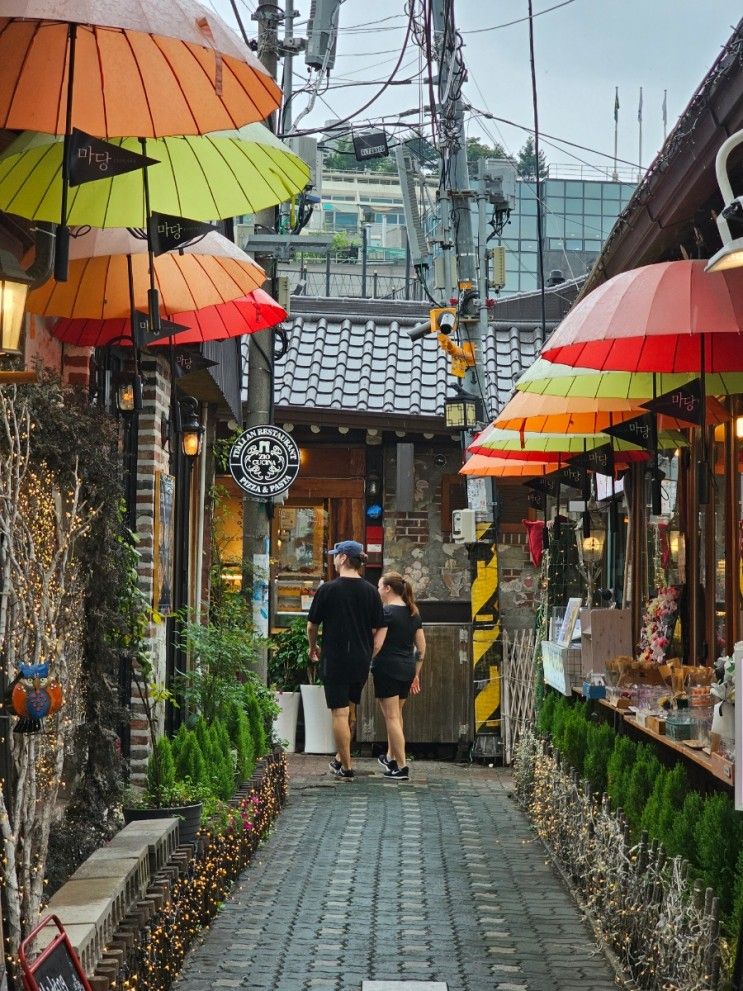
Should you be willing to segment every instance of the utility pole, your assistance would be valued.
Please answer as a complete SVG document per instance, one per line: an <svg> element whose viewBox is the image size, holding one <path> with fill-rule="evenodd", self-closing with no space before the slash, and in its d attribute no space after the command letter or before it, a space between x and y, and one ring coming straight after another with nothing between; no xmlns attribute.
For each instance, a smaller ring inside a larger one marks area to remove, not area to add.
<svg viewBox="0 0 743 991"><path fill-rule="evenodd" d="M245 495L243 503L243 593L253 604L253 622L257 633L265 638L270 633L270 584L269 557L273 503L259 502ZM273 343L271 335L258 335L249 336L246 427L272 423L273 414ZM284 16L279 7L268 0L259 0L257 8L252 17L258 24L258 57L271 75L276 78L279 49L278 28ZM255 215L256 229L276 231L276 209L270 208ZM270 290L274 289L275 261L273 254L256 254L256 259L265 269L271 282ZM257 673L265 683L267 676L267 652L265 648L260 650L256 661Z"/></svg>
<svg viewBox="0 0 743 991"><path fill-rule="evenodd" d="M488 331L487 314L487 268L485 252L486 233L483 203L479 205L479 270L472 225L474 197L470 187L463 105L461 93L466 74L454 18L454 0L432 0L433 25L439 76L438 129L444 145L442 150L447 178L442 198L453 228L457 267L458 319L463 348L471 353L473 359L465 360L464 391L486 400L484 346ZM476 541L471 547L472 572L471 602L474 694L475 698L474 727L476 748L485 749L483 737L494 737L500 728L500 680L501 654L498 569L492 479L467 479L468 507L476 512ZM473 431L464 434L465 447L472 441ZM495 756L495 746L489 752Z"/></svg>

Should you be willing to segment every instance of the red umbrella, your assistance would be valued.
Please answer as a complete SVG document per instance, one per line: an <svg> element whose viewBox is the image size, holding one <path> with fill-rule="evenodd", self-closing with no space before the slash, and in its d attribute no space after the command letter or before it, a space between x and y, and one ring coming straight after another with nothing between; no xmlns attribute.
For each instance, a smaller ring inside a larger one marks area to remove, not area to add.
<svg viewBox="0 0 743 991"><path fill-rule="evenodd" d="M191 328L158 343L180 345L216 341L252 333L272 327L287 319L287 312L265 291L259 288L242 298L193 311L176 313L168 318L173 322ZM81 346L102 347L110 343L131 344L131 322L128 317L116 319L59 319L51 328L52 335L63 342Z"/></svg>
<svg viewBox="0 0 743 991"><path fill-rule="evenodd" d="M715 273L704 273L705 261L675 261L646 266L617 275L595 290L573 308L552 336L541 355L551 362L606 371L681 373L715 373L743 371L743 269L731 269Z"/></svg>

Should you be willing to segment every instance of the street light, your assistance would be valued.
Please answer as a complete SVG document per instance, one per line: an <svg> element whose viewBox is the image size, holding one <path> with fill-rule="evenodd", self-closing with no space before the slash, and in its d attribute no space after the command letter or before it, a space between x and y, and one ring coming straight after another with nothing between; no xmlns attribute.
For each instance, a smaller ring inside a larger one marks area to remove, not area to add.
<svg viewBox="0 0 743 991"><path fill-rule="evenodd" d="M198 403L193 397L185 397L180 400L181 414L181 427L180 436L182 453L192 462L200 453L203 441L204 427L198 416Z"/></svg>
<svg viewBox="0 0 743 991"><path fill-rule="evenodd" d="M575 532L579 561L579 567L587 583L587 607L591 608L593 604L593 594L595 573L602 563L606 538L606 528L603 517L599 511L596 502L592 499L588 502L583 518L576 524Z"/></svg>
<svg viewBox="0 0 743 991"><path fill-rule="evenodd" d="M446 427L454 430L467 431L474 429L484 418L483 404L480 398L469 393L457 384L454 395L446 398L444 404L444 414Z"/></svg>
<svg viewBox="0 0 743 991"><path fill-rule="evenodd" d="M130 376L121 377L118 383L116 393L116 403L119 413L126 415L141 411L142 407L142 383L141 376L135 374Z"/></svg>
<svg viewBox="0 0 743 991"><path fill-rule="evenodd" d="M730 222L743 223L743 198L734 196L727 169L727 161L733 150L743 143L743 130L740 130L725 140L718 151L715 162L716 177L724 203L723 209L717 217L716 221L722 242L722 248L710 259L705 268L705 272L714 272L743 266L743 237L733 237L730 228Z"/></svg>

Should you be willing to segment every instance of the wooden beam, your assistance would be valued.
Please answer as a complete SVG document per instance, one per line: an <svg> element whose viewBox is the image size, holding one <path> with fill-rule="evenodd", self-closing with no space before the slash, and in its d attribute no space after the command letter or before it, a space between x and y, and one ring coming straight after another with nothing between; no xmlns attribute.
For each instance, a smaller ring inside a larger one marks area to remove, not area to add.
<svg viewBox="0 0 743 991"><path fill-rule="evenodd" d="M0 371L0 385L7 384L27 384L37 382L38 376L36 372L32 371Z"/></svg>

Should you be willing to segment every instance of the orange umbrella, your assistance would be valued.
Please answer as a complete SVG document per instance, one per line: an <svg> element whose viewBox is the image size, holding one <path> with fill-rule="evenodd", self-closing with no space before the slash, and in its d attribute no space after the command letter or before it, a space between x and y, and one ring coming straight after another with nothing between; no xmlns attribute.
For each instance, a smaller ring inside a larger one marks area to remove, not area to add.
<svg viewBox="0 0 743 991"><path fill-rule="evenodd" d="M286 319L288 313L263 289L256 289L245 297L195 311L171 314L170 320L189 329L156 343L181 345L223 340L233 337L254 333L278 325ZM110 320L64 319L57 320L51 330L52 335L62 341L79 346L102 347L110 343L131 344L131 320L128 316Z"/></svg>
<svg viewBox="0 0 743 991"><path fill-rule="evenodd" d="M531 433L600 433L608 428L647 413L637 402L618 398L596 397L564 397L516 392L493 422L493 427ZM708 414L708 423L721 423L729 419L729 413L721 403L709 396L707 400ZM689 424L677 418L661 416L659 420L659 430L687 429Z"/></svg>
<svg viewBox="0 0 743 991"><path fill-rule="evenodd" d="M28 295L27 310L37 315L101 320L129 317L132 309L148 310L150 279L147 242L122 229L90 230L72 241L69 277L67 282L50 280ZM168 317L239 299L261 286L265 280L265 272L251 257L215 230L205 235L200 241L177 252L160 255L154 259L154 280L160 294L160 313Z"/></svg>
<svg viewBox="0 0 743 991"><path fill-rule="evenodd" d="M459 473L460 475L481 477L485 476L502 477L541 477L557 470L559 465L504 459L476 454L469 457Z"/></svg>
<svg viewBox="0 0 743 991"><path fill-rule="evenodd" d="M101 138L121 136L156 137L179 134L198 134L237 127L266 118L280 103L281 90L253 53L213 11L192 0L169 0L157 3L141 0L0 0L0 127L65 135L74 127Z"/></svg>

